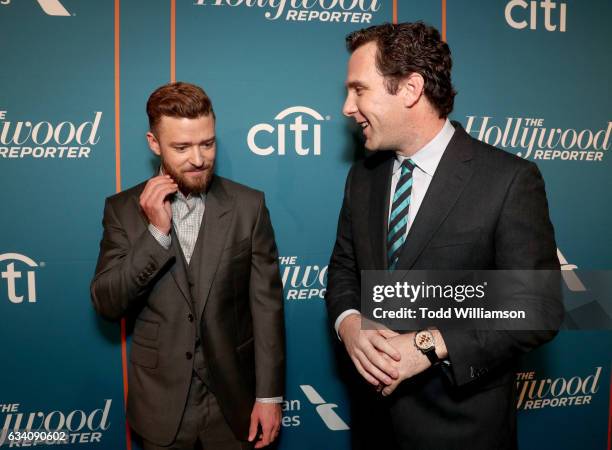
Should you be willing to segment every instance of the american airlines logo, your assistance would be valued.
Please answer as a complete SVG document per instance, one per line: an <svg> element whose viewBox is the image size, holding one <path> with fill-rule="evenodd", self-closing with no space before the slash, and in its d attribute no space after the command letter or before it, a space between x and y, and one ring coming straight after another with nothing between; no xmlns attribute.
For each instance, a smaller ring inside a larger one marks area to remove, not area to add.
<svg viewBox="0 0 612 450"><path fill-rule="evenodd" d="M14 304L19 304L25 301L29 303L35 303L37 300L35 270L30 270L40 266L29 257L16 253L6 253L0 255L0 271L1 279L6 282L6 289L8 300Z"/></svg>
<svg viewBox="0 0 612 450"><path fill-rule="evenodd" d="M36 0L39 5L44 13L50 16L72 16L70 14L59 0ZM0 5L9 5L11 2L11 0L0 0Z"/></svg>
<svg viewBox="0 0 612 450"><path fill-rule="evenodd" d="M311 385L300 385L300 387L311 404L315 405L316 411L329 430L334 431L340 431L349 430L349 426L344 421L334 410L338 405L333 403L327 403Z"/></svg>
<svg viewBox="0 0 612 450"><path fill-rule="evenodd" d="M586 291L586 288L582 282L578 277L573 271L579 267L573 264L569 264L564 256L558 248L557 250L557 254L561 268L563 278L569 290L575 292L579 292Z"/></svg>

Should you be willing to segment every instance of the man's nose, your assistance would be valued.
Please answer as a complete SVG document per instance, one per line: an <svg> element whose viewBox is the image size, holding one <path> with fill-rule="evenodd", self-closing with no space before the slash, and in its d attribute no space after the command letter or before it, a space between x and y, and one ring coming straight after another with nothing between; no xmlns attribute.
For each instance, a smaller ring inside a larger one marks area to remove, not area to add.
<svg viewBox="0 0 612 450"><path fill-rule="evenodd" d="M342 112L345 116L349 117L356 113L356 107L355 103L351 94L347 94L347 96L343 106Z"/></svg>
<svg viewBox="0 0 612 450"><path fill-rule="evenodd" d="M190 155L189 162L194 166L199 167L203 165L204 159L200 150L199 146L193 146L191 150L190 151Z"/></svg>

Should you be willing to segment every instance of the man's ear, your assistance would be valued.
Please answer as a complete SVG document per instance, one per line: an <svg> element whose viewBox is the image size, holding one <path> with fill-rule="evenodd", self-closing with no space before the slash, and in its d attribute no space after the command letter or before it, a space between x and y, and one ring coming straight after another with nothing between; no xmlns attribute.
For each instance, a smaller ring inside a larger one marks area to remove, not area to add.
<svg viewBox="0 0 612 450"><path fill-rule="evenodd" d="M151 131L146 132L146 136L150 150L155 154L159 156L160 156L161 152L159 141Z"/></svg>
<svg viewBox="0 0 612 450"><path fill-rule="evenodd" d="M419 100L423 94L424 90L424 79L420 73L413 73L400 80L397 93L403 97L405 107L410 108L414 106Z"/></svg>

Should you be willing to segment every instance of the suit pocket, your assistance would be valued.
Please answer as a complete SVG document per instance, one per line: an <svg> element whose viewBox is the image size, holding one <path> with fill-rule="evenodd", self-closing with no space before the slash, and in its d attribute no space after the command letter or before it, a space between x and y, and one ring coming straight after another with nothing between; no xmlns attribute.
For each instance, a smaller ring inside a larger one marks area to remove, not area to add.
<svg viewBox="0 0 612 450"><path fill-rule="evenodd" d="M158 364L158 353L156 349L151 348L143 346L133 341L132 343L130 355L130 360L133 364L148 368L156 368Z"/></svg>
<svg viewBox="0 0 612 450"><path fill-rule="evenodd" d="M239 353L249 349L250 348L252 348L254 343L254 338L252 335L248 340L236 347L236 351Z"/></svg>
<svg viewBox="0 0 612 450"><path fill-rule="evenodd" d="M454 233L445 233L438 236L434 236L429 245L430 249L474 244L479 239L481 232L480 227L478 229Z"/></svg>
<svg viewBox="0 0 612 450"><path fill-rule="evenodd" d="M141 319L136 319L133 332L134 338L141 338L146 340L155 341L157 340L159 331L159 323Z"/></svg>

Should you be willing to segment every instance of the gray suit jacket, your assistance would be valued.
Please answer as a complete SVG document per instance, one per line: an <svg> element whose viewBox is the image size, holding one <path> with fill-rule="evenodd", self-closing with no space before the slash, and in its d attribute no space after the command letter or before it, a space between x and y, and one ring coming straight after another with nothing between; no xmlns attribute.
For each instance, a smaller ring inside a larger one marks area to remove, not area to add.
<svg viewBox="0 0 612 450"><path fill-rule="evenodd" d="M103 221L104 231L94 279L91 284L91 295L95 309L104 317L115 320L128 316L135 318L129 365L128 419L132 427L144 438L158 445L169 445L176 434L185 405L192 375L198 322L201 326L200 334L209 376L209 388L216 396L225 417L238 438L247 439L250 414L255 398L283 396L284 386L284 321L282 287L279 275L277 250L268 211L262 193L215 175L207 195L205 212L197 243L200 260L194 263L199 272L192 277L194 286L190 286L179 244L174 236L170 249L164 249L147 230L148 223L139 206L139 197L144 188L145 182L106 199Z"/></svg>

